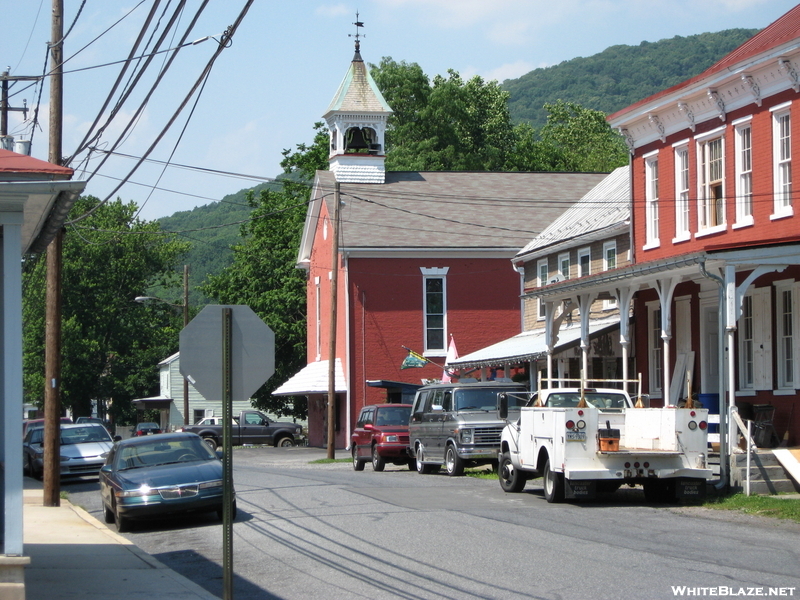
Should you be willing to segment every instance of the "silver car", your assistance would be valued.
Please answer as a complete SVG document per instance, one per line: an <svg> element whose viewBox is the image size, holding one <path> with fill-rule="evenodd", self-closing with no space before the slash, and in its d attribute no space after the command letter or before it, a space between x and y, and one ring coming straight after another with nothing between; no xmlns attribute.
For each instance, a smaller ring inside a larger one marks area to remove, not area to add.
<svg viewBox="0 0 800 600"><path fill-rule="evenodd" d="M107 430L101 425L90 423L85 424L62 424L60 432L60 470L61 476L98 475L108 453L112 447L113 441ZM44 441L44 427L28 429L23 444L24 469L34 478L41 478L43 471Z"/></svg>

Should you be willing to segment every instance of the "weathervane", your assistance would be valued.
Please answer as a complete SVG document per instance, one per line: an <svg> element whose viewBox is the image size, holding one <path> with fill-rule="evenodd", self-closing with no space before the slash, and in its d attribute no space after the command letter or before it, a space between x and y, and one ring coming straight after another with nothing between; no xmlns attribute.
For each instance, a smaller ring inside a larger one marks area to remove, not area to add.
<svg viewBox="0 0 800 600"><path fill-rule="evenodd" d="M356 26L356 34L348 34L348 37L355 37L356 52L360 52L360 37L366 37L366 34L360 34L359 29L364 27L364 23L359 20L359 13L357 10L356 15L356 22L352 23Z"/></svg>

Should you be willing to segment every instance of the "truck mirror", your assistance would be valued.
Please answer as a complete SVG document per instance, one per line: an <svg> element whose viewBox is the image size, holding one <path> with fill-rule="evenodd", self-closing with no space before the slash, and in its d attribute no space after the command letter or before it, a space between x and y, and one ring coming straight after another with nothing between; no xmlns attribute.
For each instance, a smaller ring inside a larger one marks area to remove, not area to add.
<svg viewBox="0 0 800 600"><path fill-rule="evenodd" d="M498 396L498 414L500 419L506 419L508 415L508 398L506 393L499 393Z"/></svg>

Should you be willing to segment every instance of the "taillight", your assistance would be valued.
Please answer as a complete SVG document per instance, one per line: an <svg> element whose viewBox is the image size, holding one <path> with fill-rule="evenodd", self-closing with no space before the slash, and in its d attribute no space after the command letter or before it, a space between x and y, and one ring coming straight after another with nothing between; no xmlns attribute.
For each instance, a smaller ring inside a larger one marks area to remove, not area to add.
<svg viewBox="0 0 800 600"><path fill-rule="evenodd" d="M703 421L701 421L699 425L700 429L702 430L706 430L708 425L707 426L707 422Z"/></svg>
<svg viewBox="0 0 800 600"><path fill-rule="evenodd" d="M575 425L574 421L570 420L569 419L566 423L566 428L571 430L572 429L576 426Z"/></svg>
<svg viewBox="0 0 800 600"><path fill-rule="evenodd" d="M627 470L628 469L631 467L631 463L629 462L625 462L624 466Z"/></svg>
<svg viewBox="0 0 800 600"><path fill-rule="evenodd" d="M697 416L696 415L696 412L693 410L690 411L690 416L693 417Z"/></svg>
<svg viewBox="0 0 800 600"><path fill-rule="evenodd" d="M643 465L644 468L649 468L650 465L649 462L644 462Z"/></svg>
<svg viewBox="0 0 800 600"><path fill-rule="evenodd" d="M690 430L694 430L697 428L697 424L695 421L692 421L688 422L688 427Z"/></svg>
<svg viewBox="0 0 800 600"><path fill-rule="evenodd" d="M580 429L584 429L586 426L586 425L585 421L581 420L580 419L577 423L577 427L580 431Z"/></svg>
<svg viewBox="0 0 800 600"><path fill-rule="evenodd" d="M583 410L578 410L578 414L579 416L583 416L584 414Z"/></svg>

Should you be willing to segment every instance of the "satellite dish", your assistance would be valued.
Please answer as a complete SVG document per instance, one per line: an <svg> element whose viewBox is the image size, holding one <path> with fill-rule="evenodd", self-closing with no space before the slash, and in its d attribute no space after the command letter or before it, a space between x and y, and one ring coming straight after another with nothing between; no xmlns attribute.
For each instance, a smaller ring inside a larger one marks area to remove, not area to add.
<svg viewBox="0 0 800 600"><path fill-rule="evenodd" d="M549 284L553 284L562 282L566 279L563 274L559 273L557 273L550 279Z"/></svg>

